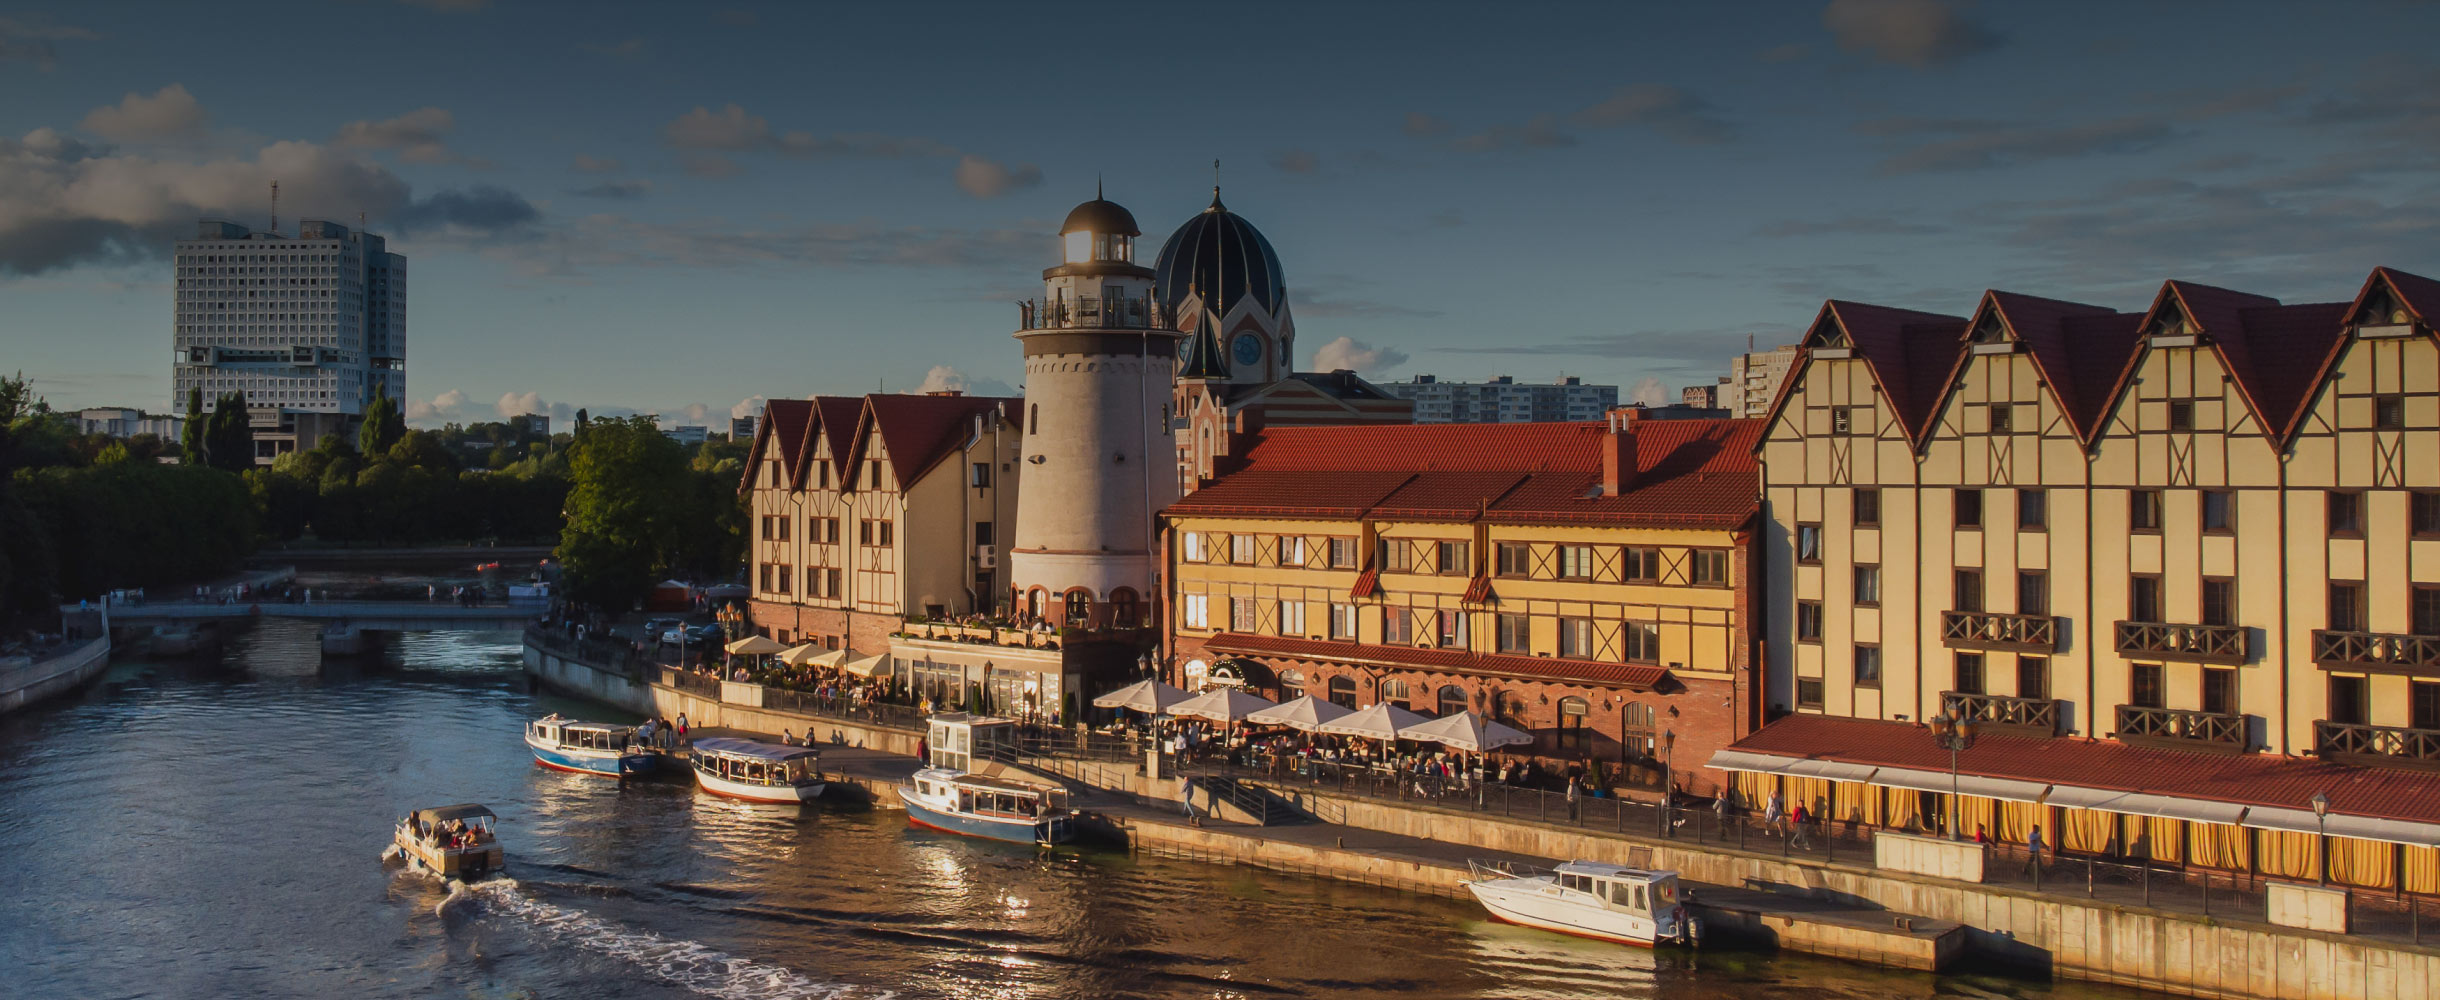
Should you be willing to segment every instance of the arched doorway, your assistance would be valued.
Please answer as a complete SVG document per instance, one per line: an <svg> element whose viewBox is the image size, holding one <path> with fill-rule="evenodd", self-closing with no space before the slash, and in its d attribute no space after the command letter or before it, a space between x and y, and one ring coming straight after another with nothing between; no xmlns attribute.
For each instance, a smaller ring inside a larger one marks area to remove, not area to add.
<svg viewBox="0 0 2440 1000"><path fill-rule="evenodd" d="M1137 593L1130 588L1122 587L1113 591L1110 597L1108 625L1114 628L1132 628L1142 625L1142 611Z"/></svg>
<svg viewBox="0 0 2440 1000"><path fill-rule="evenodd" d="M1589 703L1583 697L1569 696L1561 699L1558 705L1558 741L1560 749L1565 752L1584 754L1590 751L1590 731L1586 725L1589 712Z"/></svg>
<svg viewBox="0 0 2440 1000"><path fill-rule="evenodd" d="M1039 620L1043 618L1045 612L1046 594L1042 588L1037 587L1026 591L1024 609L1029 620Z"/></svg>
<svg viewBox="0 0 2440 1000"><path fill-rule="evenodd" d="M1064 623L1071 627L1083 627L1088 624L1092 611L1092 597L1091 592L1082 588L1069 590L1062 598Z"/></svg>

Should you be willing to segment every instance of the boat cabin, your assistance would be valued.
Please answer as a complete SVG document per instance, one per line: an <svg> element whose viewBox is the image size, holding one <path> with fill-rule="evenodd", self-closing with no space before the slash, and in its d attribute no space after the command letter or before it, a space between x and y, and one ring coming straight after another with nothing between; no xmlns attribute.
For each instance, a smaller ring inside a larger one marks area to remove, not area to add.
<svg viewBox="0 0 2440 1000"><path fill-rule="evenodd" d="M1584 897L1578 902L1591 902L1607 908L1647 915L1665 913L1678 904L1678 874L1673 871L1651 871L1591 862L1573 861L1556 866L1553 879L1555 890Z"/></svg>
<svg viewBox="0 0 2440 1000"><path fill-rule="evenodd" d="M918 796L963 815L1006 819L1033 820L1066 813L1066 790L970 774L945 775L935 771L918 771L913 780Z"/></svg>
<svg viewBox="0 0 2440 1000"><path fill-rule="evenodd" d="M988 761L1008 756L1016 750L1015 723L1009 719L977 716L965 713L945 713L932 715L929 720L927 746L930 766L961 771L972 771L977 760Z"/></svg>
<svg viewBox="0 0 2440 1000"><path fill-rule="evenodd" d="M529 728L535 737L564 749L577 749L616 753L624 752L637 743L635 727L605 723L564 721L552 716L529 723Z"/></svg>
<svg viewBox="0 0 2440 1000"><path fill-rule="evenodd" d="M737 739L714 738L695 741L693 745L693 763L697 770L735 783L778 787L803 785L821 780L818 773L818 751L808 748L769 744Z"/></svg>

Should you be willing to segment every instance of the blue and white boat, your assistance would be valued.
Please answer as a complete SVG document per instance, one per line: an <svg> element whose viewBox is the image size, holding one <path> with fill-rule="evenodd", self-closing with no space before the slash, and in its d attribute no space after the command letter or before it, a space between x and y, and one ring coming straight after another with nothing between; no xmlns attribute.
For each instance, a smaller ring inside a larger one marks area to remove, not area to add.
<svg viewBox="0 0 2440 1000"><path fill-rule="evenodd" d="M568 720L554 714L530 723L524 737L538 764L554 769L616 777L640 775L654 769L662 755L642 742L633 726Z"/></svg>
<svg viewBox="0 0 2440 1000"><path fill-rule="evenodd" d="M1009 720L954 714L934 715L929 721L929 764L896 790L913 824L945 832L1015 843L1058 844L1074 838L1074 811L1067 806L1065 789L972 773L976 756L988 761L998 749L1014 747L1014 724Z"/></svg>
<svg viewBox="0 0 2440 1000"><path fill-rule="evenodd" d="M760 803L798 804L815 799L827 786L818 769L818 752L812 748L728 738L708 738L694 741L690 750L695 778L704 792Z"/></svg>

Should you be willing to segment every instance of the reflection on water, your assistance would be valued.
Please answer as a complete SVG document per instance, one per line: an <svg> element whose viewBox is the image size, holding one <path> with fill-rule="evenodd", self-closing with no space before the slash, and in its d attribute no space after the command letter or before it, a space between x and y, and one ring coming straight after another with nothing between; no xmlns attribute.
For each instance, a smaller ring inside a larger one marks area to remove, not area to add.
<svg viewBox="0 0 2440 1000"><path fill-rule="evenodd" d="M513 633L435 633L392 637L379 660L322 662L312 625L268 619L234 635L217 661L121 661L86 698L0 719L0 959L8 995L72 997L1061 997L1880 997L1897 996L2122 997L2122 991L1878 972L1840 963L1716 950L1695 957L1580 941L1490 922L1471 903L1094 849L1048 852L909 829L896 812L759 805L701 794L683 780L619 782L534 767L519 738L524 720L553 711L606 720L609 710L527 692ZM510 875L453 898L444 884L379 861L391 824L410 807L479 800L500 813Z"/></svg>

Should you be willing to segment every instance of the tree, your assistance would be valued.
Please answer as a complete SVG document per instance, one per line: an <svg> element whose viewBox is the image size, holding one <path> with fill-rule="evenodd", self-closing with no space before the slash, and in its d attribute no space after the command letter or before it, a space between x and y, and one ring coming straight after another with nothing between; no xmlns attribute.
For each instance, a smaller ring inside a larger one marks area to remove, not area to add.
<svg viewBox="0 0 2440 1000"><path fill-rule="evenodd" d="M396 402L389 397L384 386L378 388L376 398L366 407L359 430L358 447L365 456L377 456L387 453L400 439L405 432L403 417Z"/></svg>
<svg viewBox="0 0 2440 1000"><path fill-rule="evenodd" d="M649 593L659 573L671 566L687 510L690 476L687 453L646 418L608 418L589 424L572 458L573 484L566 502L566 516L558 552L571 598L605 610L624 611Z"/></svg>
<svg viewBox="0 0 2440 1000"><path fill-rule="evenodd" d="M207 430L200 385L189 389L186 417L181 428L180 444L183 453L182 460L190 464L201 464L207 460Z"/></svg>
<svg viewBox="0 0 2440 1000"><path fill-rule="evenodd" d="M216 401L214 410L210 417L205 438L205 450L208 464L214 468L232 472L241 472L254 467L254 446L245 396L241 390L224 394Z"/></svg>
<svg viewBox="0 0 2440 1000"><path fill-rule="evenodd" d="M445 474L453 476L457 470L457 461L435 436L420 430L407 432L396 440L385 454L387 462L426 471L436 475Z"/></svg>

